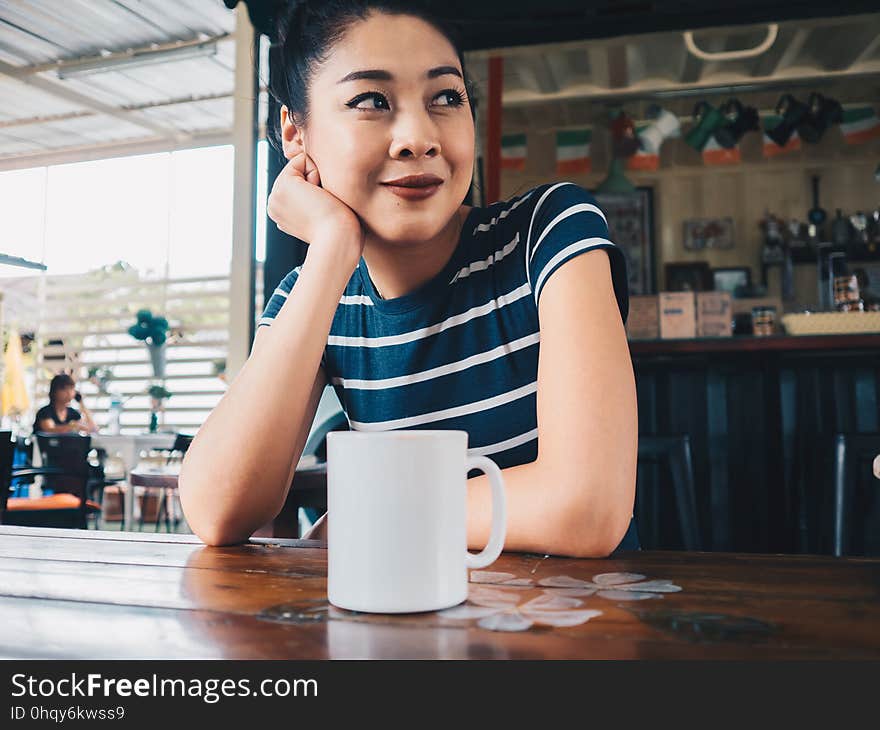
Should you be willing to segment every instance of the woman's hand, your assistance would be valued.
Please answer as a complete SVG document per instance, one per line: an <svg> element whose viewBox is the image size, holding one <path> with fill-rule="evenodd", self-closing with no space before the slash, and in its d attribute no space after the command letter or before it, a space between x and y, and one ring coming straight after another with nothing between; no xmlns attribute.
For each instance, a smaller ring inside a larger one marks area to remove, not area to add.
<svg viewBox="0 0 880 730"><path fill-rule="evenodd" d="M340 252L356 265L363 251L364 233L360 220L351 208L321 186L320 175L315 164L306 153L302 152L292 157L276 178L267 203L267 213L282 231L304 241L314 247L330 245L345 247Z"/></svg>

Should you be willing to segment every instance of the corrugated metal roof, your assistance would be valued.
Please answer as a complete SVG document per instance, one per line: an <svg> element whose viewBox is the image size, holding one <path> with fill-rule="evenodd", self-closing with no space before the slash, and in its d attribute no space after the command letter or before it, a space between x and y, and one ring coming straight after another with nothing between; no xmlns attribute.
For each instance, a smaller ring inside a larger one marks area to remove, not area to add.
<svg viewBox="0 0 880 730"><path fill-rule="evenodd" d="M123 142L146 150L166 142L175 148L231 139L233 112L235 15L217 0L7 0L0 4L0 169L25 166L30 157L39 165L52 160L51 154ZM206 55L189 58L170 58L140 67L126 67L85 75L59 77L59 71L86 60L198 44L208 44Z"/></svg>
<svg viewBox="0 0 880 730"><path fill-rule="evenodd" d="M235 15L219 0L6 0L0 4L0 170L98 154L120 154L120 150L148 151L230 141L233 115ZM485 89L485 56L499 54L505 57L504 94L505 126L515 126L538 114L548 125L587 121L600 107L595 101L629 98L640 100L723 87L766 88L800 84L815 79L866 83L865 100L877 97L870 80L880 77L880 13L781 22L776 38L766 51L746 60L700 60L688 51L682 32L663 32L540 46L526 46L473 53L471 71ZM131 50L209 43L210 54L83 76L59 78L57 68L107 55L115 58ZM768 31L765 25L701 29L696 36L700 48L714 53L758 46ZM261 119L265 120L266 100L261 100Z"/></svg>

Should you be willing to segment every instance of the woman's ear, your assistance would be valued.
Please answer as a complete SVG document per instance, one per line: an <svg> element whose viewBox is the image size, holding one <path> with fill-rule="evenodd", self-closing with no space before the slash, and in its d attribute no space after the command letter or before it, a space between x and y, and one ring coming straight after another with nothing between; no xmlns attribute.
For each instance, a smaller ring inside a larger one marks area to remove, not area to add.
<svg viewBox="0 0 880 730"><path fill-rule="evenodd" d="M285 158L289 160L298 154L304 151L303 131L301 126L296 125L286 106L282 105L280 112L282 145Z"/></svg>

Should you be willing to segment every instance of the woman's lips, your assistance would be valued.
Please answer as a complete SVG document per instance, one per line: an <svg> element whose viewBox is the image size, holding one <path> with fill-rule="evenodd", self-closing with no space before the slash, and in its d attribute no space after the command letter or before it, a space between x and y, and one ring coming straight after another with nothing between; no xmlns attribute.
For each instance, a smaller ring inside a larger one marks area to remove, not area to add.
<svg viewBox="0 0 880 730"><path fill-rule="evenodd" d="M406 200L420 200L428 198L435 194L439 189L442 182L430 185L414 187L389 184L384 184L390 192Z"/></svg>
<svg viewBox="0 0 880 730"><path fill-rule="evenodd" d="M439 188L443 183L443 179L433 175L413 175L381 183L386 187L394 194L406 200L421 200L429 197L436 193Z"/></svg>

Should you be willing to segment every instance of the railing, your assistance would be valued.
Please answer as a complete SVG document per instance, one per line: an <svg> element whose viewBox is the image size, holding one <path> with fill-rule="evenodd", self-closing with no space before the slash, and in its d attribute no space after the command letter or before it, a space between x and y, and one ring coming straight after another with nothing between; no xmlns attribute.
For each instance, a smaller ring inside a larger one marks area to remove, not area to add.
<svg viewBox="0 0 880 730"><path fill-rule="evenodd" d="M39 308L35 331L37 374L33 396L37 406L47 402L49 381L59 370L73 372L78 381L78 387L99 426L107 425L111 394L120 396L124 402L121 420L122 433L144 431L150 422L151 401L146 391L151 384L160 384L173 394L165 403L159 421L161 429L192 433L201 425L225 391L226 384L218 372L228 356L229 280L226 276L195 277L176 279L142 279L136 272L129 270L61 277L43 276L37 285ZM147 346L127 333L142 308L169 320L165 375L156 379ZM108 368L112 373L105 392L86 378L89 367ZM257 270L256 312L258 316L262 305L262 274Z"/></svg>

